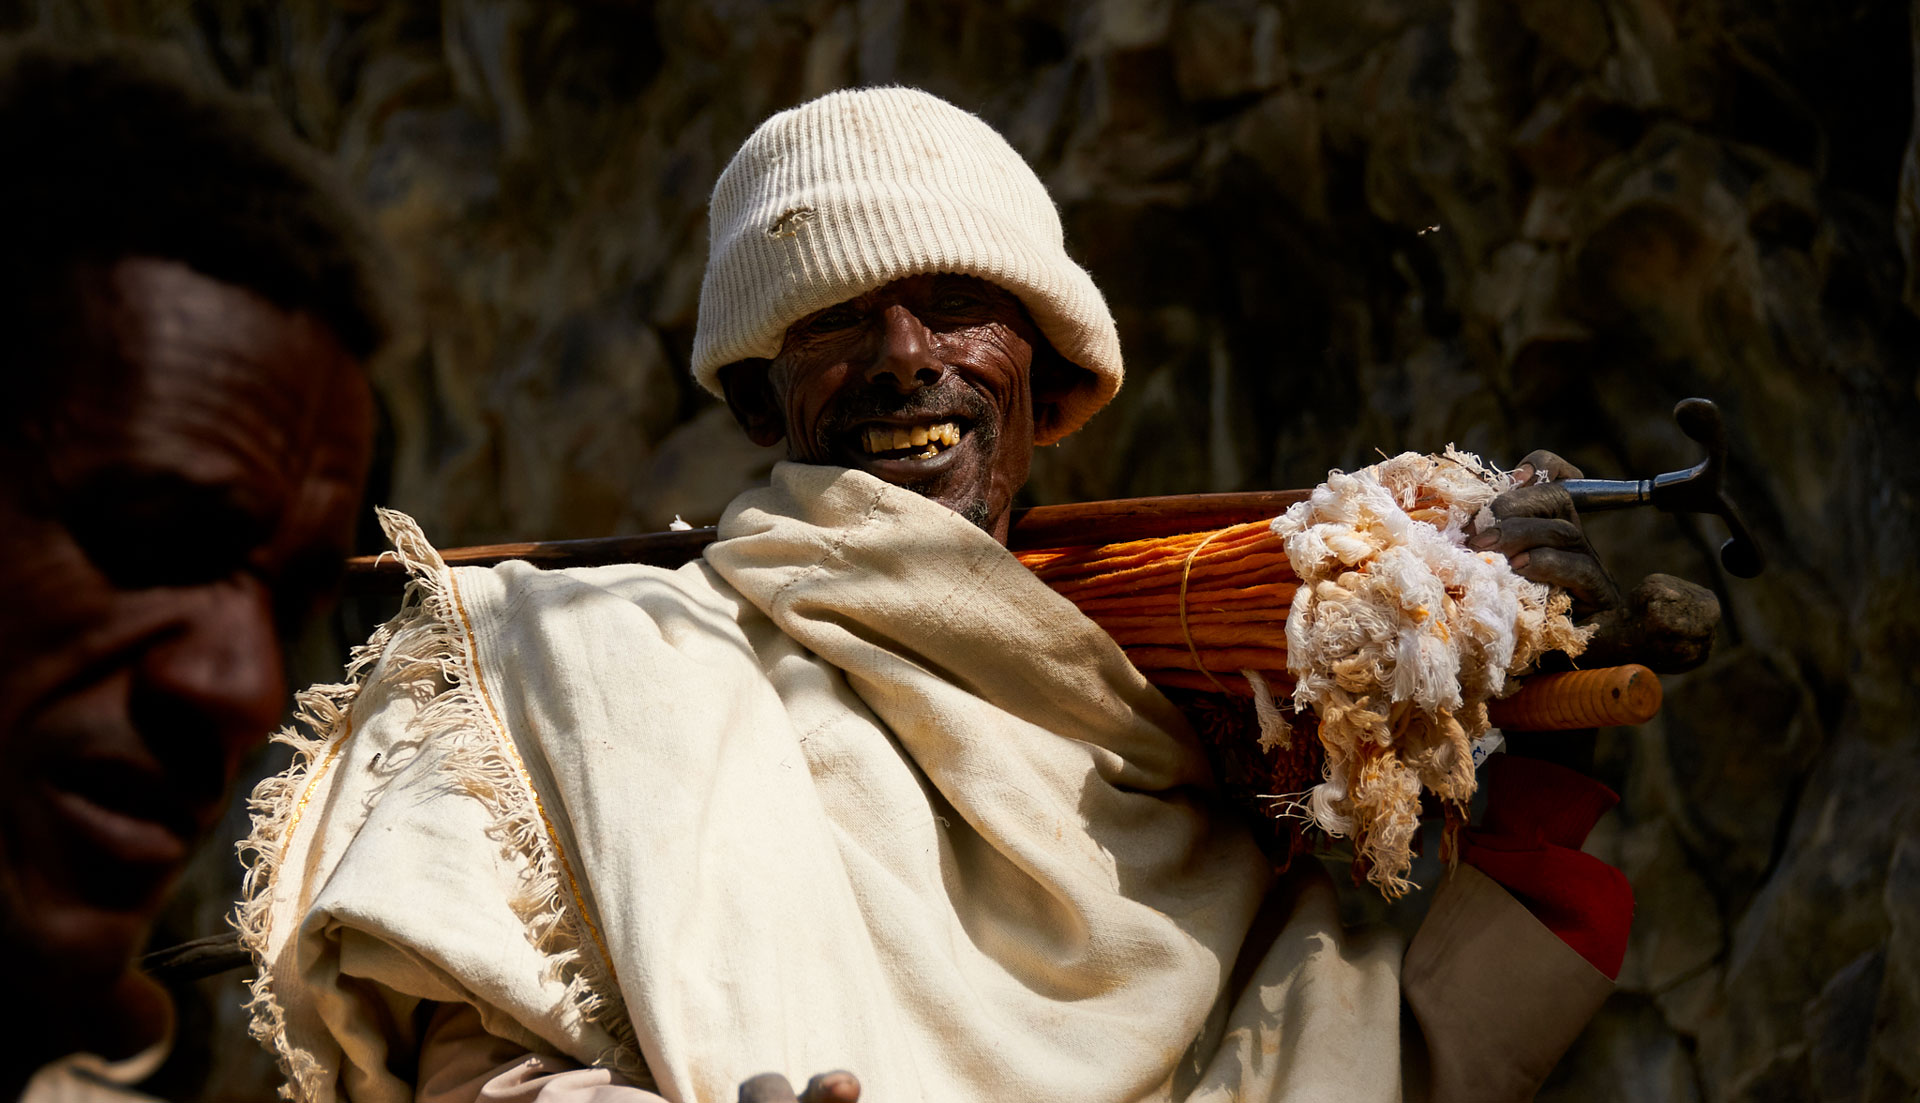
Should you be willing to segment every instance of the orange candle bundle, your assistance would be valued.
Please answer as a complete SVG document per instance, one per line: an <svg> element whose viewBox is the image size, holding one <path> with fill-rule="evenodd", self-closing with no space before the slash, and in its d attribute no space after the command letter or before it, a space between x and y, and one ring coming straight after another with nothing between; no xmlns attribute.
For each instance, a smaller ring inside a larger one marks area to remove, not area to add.
<svg viewBox="0 0 1920 1103"><path fill-rule="evenodd" d="M1053 548L1019 553L1021 562L1115 638L1149 680L1162 687L1250 695L1254 692L1241 671L1253 670L1279 696L1290 690L1292 678L1287 671L1286 619L1298 584L1281 542L1265 520L1212 531L1088 547Z"/></svg>
<svg viewBox="0 0 1920 1103"><path fill-rule="evenodd" d="M1163 689L1254 696L1242 671L1253 668L1278 702L1291 690L1285 623L1299 583L1269 522L1261 520L1217 530L1093 546L1054 547L1018 552L1017 558L1112 636L1149 680ZM1488 702L1493 726L1537 730L1640 724L1654 716L1663 701L1660 681L1646 666L1631 665L1531 677L1511 696ZM1183 599L1179 585L1184 577L1188 587Z"/></svg>

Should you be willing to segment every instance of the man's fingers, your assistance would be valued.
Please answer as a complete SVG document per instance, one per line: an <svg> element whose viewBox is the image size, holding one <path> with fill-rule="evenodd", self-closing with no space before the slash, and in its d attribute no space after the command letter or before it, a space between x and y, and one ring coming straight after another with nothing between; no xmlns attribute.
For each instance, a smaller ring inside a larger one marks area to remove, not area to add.
<svg viewBox="0 0 1920 1103"><path fill-rule="evenodd" d="M860 1083L853 1074L843 1069L814 1076L802 1096L801 1103L856 1103L860 1096Z"/></svg>
<svg viewBox="0 0 1920 1103"><path fill-rule="evenodd" d="M1576 615L1616 604L1613 583L1598 561L1589 554L1548 547L1535 547L1514 557L1511 562L1516 573L1529 580L1565 589L1574 599Z"/></svg>
<svg viewBox="0 0 1920 1103"><path fill-rule="evenodd" d="M1585 538L1579 525L1572 521L1563 519L1519 516L1502 520L1495 526L1477 533L1466 541L1473 550L1494 551L1510 557L1529 550L1542 547L1579 549L1585 547Z"/></svg>
<svg viewBox="0 0 1920 1103"><path fill-rule="evenodd" d="M1615 665L1631 662L1645 664L1660 673L1676 673L1697 667L1708 657L1720 619L1719 603L1712 591L1671 576L1657 574L1648 576L1629 596L1626 605L1597 619L1597 632L1581 660L1586 665Z"/></svg>
<svg viewBox="0 0 1920 1103"><path fill-rule="evenodd" d="M742 1083L739 1092L739 1103L856 1103L860 1096L860 1084L851 1072L837 1070L812 1077L804 1091L797 1096L789 1081L779 1073L760 1074Z"/></svg>
<svg viewBox="0 0 1920 1103"><path fill-rule="evenodd" d="M739 1090L739 1103L799 1103L791 1084L782 1074L769 1072L755 1076L742 1083Z"/></svg>
<svg viewBox="0 0 1920 1103"><path fill-rule="evenodd" d="M1515 473L1523 483L1531 483L1543 474L1548 480L1576 479L1584 477L1581 470L1556 454L1546 450L1534 450L1523 459Z"/></svg>
<svg viewBox="0 0 1920 1103"><path fill-rule="evenodd" d="M1503 521L1510 517L1556 517L1570 520L1577 516L1571 495L1562 487L1553 483L1539 483L1513 489L1499 495L1488 506L1494 517Z"/></svg>

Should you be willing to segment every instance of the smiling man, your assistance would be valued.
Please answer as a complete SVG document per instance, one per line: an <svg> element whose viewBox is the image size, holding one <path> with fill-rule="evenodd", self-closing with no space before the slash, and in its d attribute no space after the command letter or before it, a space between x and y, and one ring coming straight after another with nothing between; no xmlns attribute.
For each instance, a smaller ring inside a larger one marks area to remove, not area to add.
<svg viewBox="0 0 1920 1103"><path fill-rule="evenodd" d="M0 315L10 339L0 485L0 936L14 1012L0 1048L0 1099L12 1099L38 1066L78 1049L118 1058L158 1040L168 1026L167 998L133 967L154 917L194 848L220 814L241 758L263 742L284 709L283 645L326 605L350 540L369 459L373 401L362 364L384 335L363 232L285 129L227 96L207 93L143 55L23 45L0 51L0 145L10 156L0 202L16 219L0 267Z"/></svg>
<svg viewBox="0 0 1920 1103"><path fill-rule="evenodd" d="M522 563L450 571L408 518L384 517L415 580L409 605L377 636L355 683L316 691L314 732L291 772L258 792L253 887L238 922L262 965L255 1031L276 1049L298 1100L790 1100L857 1100L1094 1100L1526 1098L1605 993L1624 937L1624 880L1574 849L1605 796L1549 797L1491 862L1589 879L1584 899L1547 883L1529 905L1560 920L1597 913L1605 929L1556 934L1487 878L1463 866L1410 949L1390 933L1344 931L1331 882L1314 867L1277 879L1243 823L1216 805L1206 764L1182 717L1100 629L1013 559L1003 544L1033 448L1074 432L1117 391L1123 374L1113 320L1087 274L1066 255L1059 218L1041 182L991 127L934 96L899 88L835 93L767 120L718 180L692 369L763 445L785 440L790 462L731 504L703 558L675 572L635 565L543 572ZM1571 519L1547 516L1492 539L1599 607L1614 599Z"/></svg>
<svg viewBox="0 0 1920 1103"><path fill-rule="evenodd" d="M1118 391L1123 376L1118 337L1104 299L1086 272L1066 254L1059 215L1044 187L1010 145L982 121L930 96L905 88L834 94L769 120L748 139L716 185L711 208L712 240L694 352L694 375L725 398L748 434L763 445L786 438L792 461L857 469L941 502L1004 542L1013 496L1026 480L1033 445L1054 443L1080 427Z"/></svg>
<svg viewBox="0 0 1920 1103"><path fill-rule="evenodd" d="M861 470L945 505L1005 543L1014 495L1026 481L1036 432L1053 414L1049 399L1067 390L1076 372L1060 362L1015 295L979 278L943 273L909 276L802 318L786 330L780 350L770 361L745 360L722 367L719 378L733 412L754 442L766 446L787 438L791 460Z"/></svg>

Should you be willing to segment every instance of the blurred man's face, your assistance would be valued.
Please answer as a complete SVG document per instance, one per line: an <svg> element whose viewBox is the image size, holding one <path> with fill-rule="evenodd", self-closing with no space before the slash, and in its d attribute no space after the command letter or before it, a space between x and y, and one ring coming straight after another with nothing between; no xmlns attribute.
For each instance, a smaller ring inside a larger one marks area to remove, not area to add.
<svg viewBox="0 0 1920 1103"><path fill-rule="evenodd" d="M1031 372L1043 340L1015 295L985 281L955 274L909 277L802 319L788 329L781 352L770 363L733 365L721 376L730 404L751 435L764 445L786 437L790 460L860 469L946 505L1005 542L1014 495L1027 479L1036 427Z"/></svg>
<svg viewBox="0 0 1920 1103"><path fill-rule="evenodd" d="M73 362L29 366L72 377L50 412L29 426L17 470L0 482L0 932L16 991L31 998L44 1032L62 1030L50 1001L110 1019L102 1003L140 998L146 989L129 968L165 895L199 838L217 819L240 760L277 724L284 703L283 644L326 602L348 547L370 453L371 397L363 371L320 323L172 262L129 258L80 280L78 322L94 334ZM96 1020L82 1043L112 1033Z"/></svg>

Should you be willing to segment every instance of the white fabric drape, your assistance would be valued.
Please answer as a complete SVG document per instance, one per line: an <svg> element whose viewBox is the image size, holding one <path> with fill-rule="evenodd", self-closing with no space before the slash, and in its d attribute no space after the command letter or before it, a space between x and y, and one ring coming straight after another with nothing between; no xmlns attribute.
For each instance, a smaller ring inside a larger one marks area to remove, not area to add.
<svg viewBox="0 0 1920 1103"><path fill-rule="evenodd" d="M1179 716L1102 632L980 531L943 507L853 471L782 464L769 487L736 500L706 558L674 572L635 566L544 572L520 563L447 571L407 520L390 514L390 531L420 577L412 605L375 640L362 681L319 690L306 701L319 727L292 772L261 787L256 874L242 930L266 964L255 1025L292 1065L303 1098L406 1101L423 1000L473 1004L491 1035L651 1078L669 1100L730 1100L749 1074L854 1068L877 1103L995 1099L1397 1099L1400 945L1344 937L1325 881L1302 880L1228 985L1270 878L1252 841L1205 803L1206 765Z"/></svg>

